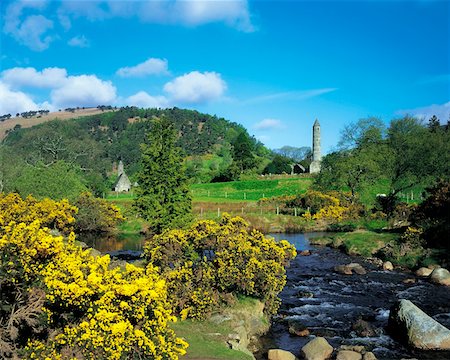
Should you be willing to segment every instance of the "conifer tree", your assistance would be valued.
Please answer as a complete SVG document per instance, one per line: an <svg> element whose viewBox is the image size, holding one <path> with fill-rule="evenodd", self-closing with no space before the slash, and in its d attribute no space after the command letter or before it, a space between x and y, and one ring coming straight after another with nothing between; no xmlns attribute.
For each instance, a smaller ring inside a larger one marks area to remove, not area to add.
<svg viewBox="0 0 450 360"><path fill-rule="evenodd" d="M160 233L166 229L181 227L189 223L192 218L192 203L188 186L181 150L176 145L177 134L173 124L163 116L162 118L153 120L151 130L147 135L147 142L141 145L142 158L140 170L138 174L138 185L134 206L139 214L148 221L152 232Z"/></svg>

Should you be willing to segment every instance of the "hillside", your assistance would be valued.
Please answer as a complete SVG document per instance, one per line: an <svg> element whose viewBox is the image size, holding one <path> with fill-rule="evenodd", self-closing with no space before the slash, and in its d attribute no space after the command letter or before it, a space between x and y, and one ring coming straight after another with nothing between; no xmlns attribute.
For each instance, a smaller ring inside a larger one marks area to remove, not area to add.
<svg viewBox="0 0 450 360"><path fill-rule="evenodd" d="M115 177L114 169L119 159L124 162L126 171L132 180L139 167L140 156L140 145L146 141L146 135L151 129L151 119L165 117L174 123L179 135L177 142L187 159L188 176L196 182L207 181L226 172L233 161L233 144L245 142L251 160L248 167L259 168L267 163L271 152L250 135L243 126L225 119L194 111L175 108L169 109L141 109L134 107L124 107L110 111L103 111L96 109L77 110L73 113L59 112L56 120L54 113L37 118L21 119L14 118L3 121L1 131L10 130L2 142L2 163L7 164L15 163L15 169L4 170L6 179L3 184L4 190L15 189L22 176L16 168L30 169L39 167L45 170L62 161L81 175L83 184L98 194L110 189Z"/></svg>
<svg viewBox="0 0 450 360"><path fill-rule="evenodd" d="M0 121L0 142L4 139L9 131L13 129L18 125L22 128L28 128L44 123L54 120L64 120L77 119L81 117L96 115L106 112L112 111L114 110L101 110L97 108L80 108L73 111L65 111L51 112L44 115L38 115L28 118L20 117L13 117L4 121Z"/></svg>

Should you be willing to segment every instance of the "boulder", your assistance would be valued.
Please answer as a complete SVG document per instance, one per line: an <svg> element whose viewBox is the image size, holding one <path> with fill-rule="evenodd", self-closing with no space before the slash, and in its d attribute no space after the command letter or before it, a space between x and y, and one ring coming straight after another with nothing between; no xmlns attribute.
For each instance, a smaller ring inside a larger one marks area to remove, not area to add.
<svg viewBox="0 0 450 360"><path fill-rule="evenodd" d="M447 269L441 268L438 268L434 269L430 276L431 281L434 283L441 285L450 286L450 273Z"/></svg>
<svg viewBox="0 0 450 360"><path fill-rule="evenodd" d="M268 360L296 360L296 358L291 352L280 349L270 349L268 352Z"/></svg>
<svg viewBox="0 0 450 360"><path fill-rule="evenodd" d="M367 353L363 354L363 360L377 360L376 356L371 352L365 352Z"/></svg>
<svg viewBox="0 0 450 360"><path fill-rule="evenodd" d="M389 330L393 336L415 348L425 350L450 350L450 330L445 327L429 316L416 306L409 300L402 299L395 304L391 309L388 324Z"/></svg>
<svg viewBox="0 0 450 360"><path fill-rule="evenodd" d="M352 326L352 328L356 333L358 336L365 337L372 337L377 336L376 332L375 331L371 325L367 321L360 319L358 319Z"/></svg>
<svg viewBox="0 0 450 360"><path fill-rule="evenodd" d="M347 275L351 275L354 273L361 275L367 274L366 273L366 271L360 264L356 263L349 263L351 264L343 265L338 265L334 267L334 271L341 274Z"/></svg>
<svg viewBox="0 0 450 360"><path fill-rule="evenodd" d="M363 353L366 351L364 346L360 345L342 345L339 347L339 351L342 350L347 350L357 352L362 354Z"/></svg>
<svg viewBox="0 0 450 360"><path fill-rule="evenodd" d="M329 344L325 338L321 337L317 337L312 340L302 347L301 352L305 360L324 360L329 358L333 352L333 347Z"/></svg>
<svg viewBox="0 0 450 360"><path fill-rule="evenodd" d="M360 360L362 359L362 355L359 353L354 351L346 350L340 350L337 355L336 360Z"/></svg>
<svg viewBox="0 0 450 360"><path fill-rule="evenodd" d="M299 253L301 256L309 256L311 255L311 251L309 250L304 250Z"/></svg>
<svg viewBox="0 0 450 360"><path fill-rule="evenodd" d="M390 271L394 270L393 264L389 261L385 261L387 262L384 262L382 268L383 266L383 270Z"/></svg>
<svg viewBox="0 0 450 360"><path fill-rule="evenodd" d="M334 267L334 271L341 274L346 275L352 275L353 273L351 268L350 268L346 265L338 265Z"/></svg>
<svg viewBox="0 0 450 360"><path fill-rule="evenodd" d="M430 276L433 271L433 269L422 267L416 271L416 275L420 277L426 277Z"/></svg>

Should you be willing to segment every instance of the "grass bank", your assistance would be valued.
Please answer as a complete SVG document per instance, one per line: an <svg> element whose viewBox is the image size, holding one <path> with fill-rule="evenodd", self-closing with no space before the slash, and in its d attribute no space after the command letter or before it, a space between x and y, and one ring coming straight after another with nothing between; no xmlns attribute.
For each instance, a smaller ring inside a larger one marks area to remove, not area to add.
<svg viewBox="0 0 450 360"><path fill-rule="evenodd" d="M189 344L186 355L182 359L247 360L254 359L245 346L253 335L261 334L267 330L269 326L268 320L263 313L263 306L261 302L255 299L248 297L240 297L235 304L223 309L208 319L202 321L190 320L178 321L172 324L171 328L176 332L177 336L184 338ZM239 342L244 346L244 351L231 348L229 342L237 337L241 338Z"/></svg>

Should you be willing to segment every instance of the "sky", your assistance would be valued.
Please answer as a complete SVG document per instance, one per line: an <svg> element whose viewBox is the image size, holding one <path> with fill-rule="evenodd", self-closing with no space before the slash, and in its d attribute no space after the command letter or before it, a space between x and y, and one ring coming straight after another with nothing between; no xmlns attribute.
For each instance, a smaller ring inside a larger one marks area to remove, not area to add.
<svg viewBox="0 0 450 360"><path fill-rule="evenodd" d="M313 121L317 118L321 125L323 153L331 152L335 147L344 126L359 119L374 116L386 122L408 114L428 120L434 113L445 124L450 116L450 1L443 0L277 1L215 1L166 0L92 1L0 0L0 115L40 109L55 111L69 107L87 107L101 105L151 107L174 107L193 109L240 123L254 136L270 148L311 146Z"/></svg>

